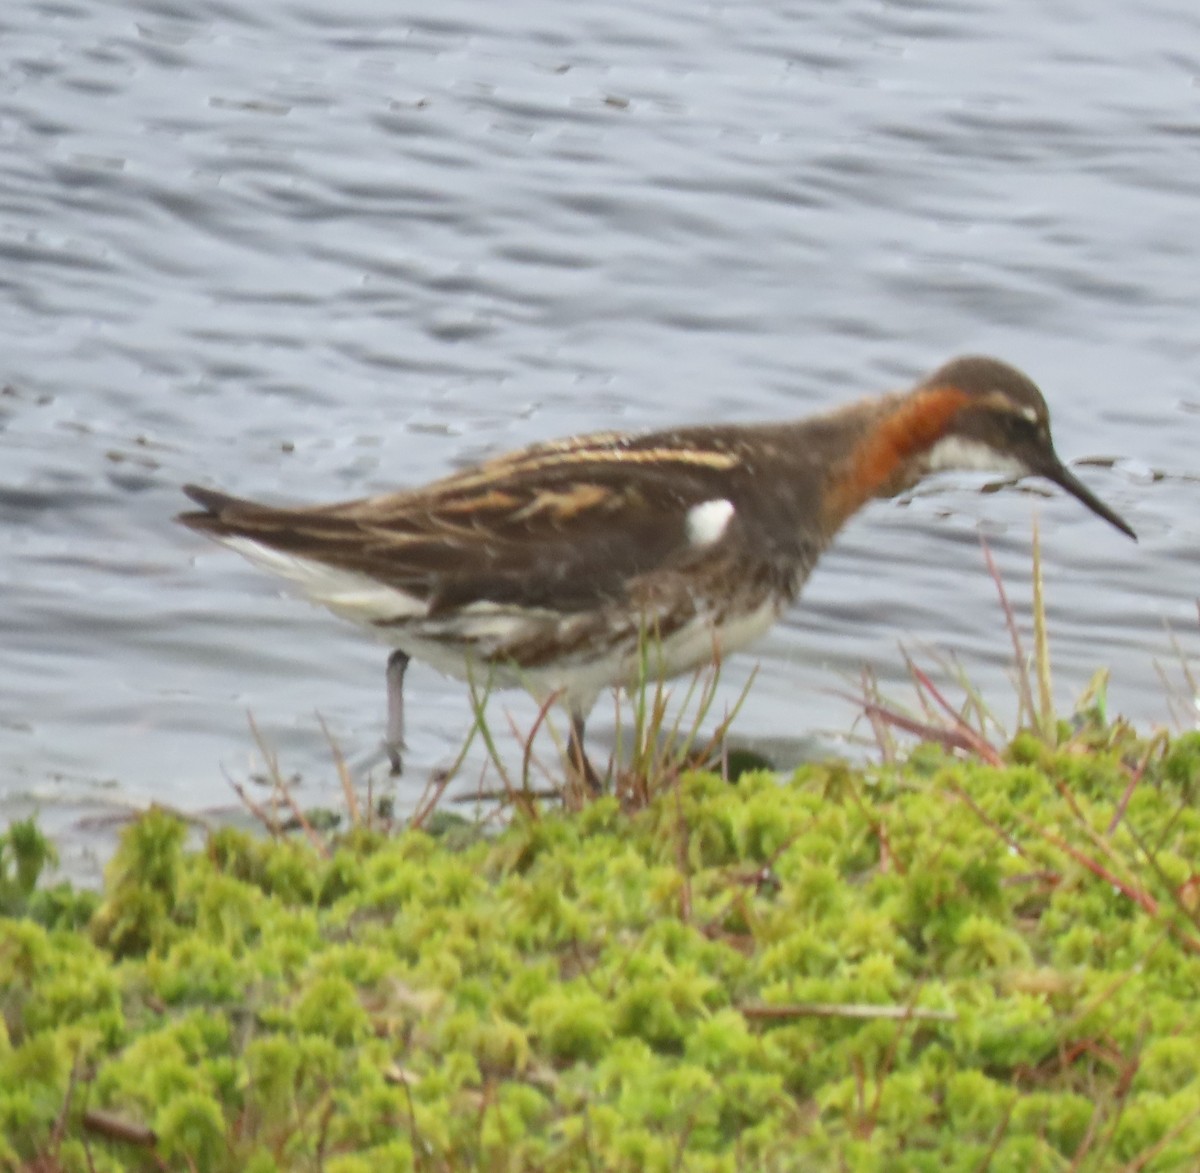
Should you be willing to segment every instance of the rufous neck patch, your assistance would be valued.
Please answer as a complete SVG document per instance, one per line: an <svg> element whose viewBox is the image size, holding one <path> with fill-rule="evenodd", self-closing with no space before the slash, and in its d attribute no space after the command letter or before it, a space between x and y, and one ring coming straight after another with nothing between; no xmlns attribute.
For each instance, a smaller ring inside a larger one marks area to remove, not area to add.
<svg viewBox="0 0 1200 1173"><path fill-rule="evenodd" d="M838 468L828 491L823 519L830 536L868 501L897 480L908 465L944 437L952 419L970 398L954 385L940 385L916 390L876 417L851 450L847 459Z"/></svg>

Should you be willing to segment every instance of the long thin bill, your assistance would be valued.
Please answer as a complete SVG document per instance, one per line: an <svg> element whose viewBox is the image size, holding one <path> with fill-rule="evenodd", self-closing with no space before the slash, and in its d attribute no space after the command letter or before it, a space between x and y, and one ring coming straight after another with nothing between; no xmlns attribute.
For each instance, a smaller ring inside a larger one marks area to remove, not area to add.
<svg viewBox="0 0 1200 1173"><path fill-rule="evenodd" d="M1042 473L1085 505L1094 513L1137 542L1137 535L1130 525L1096 496L1063 464L1058 464Z"/></svg>

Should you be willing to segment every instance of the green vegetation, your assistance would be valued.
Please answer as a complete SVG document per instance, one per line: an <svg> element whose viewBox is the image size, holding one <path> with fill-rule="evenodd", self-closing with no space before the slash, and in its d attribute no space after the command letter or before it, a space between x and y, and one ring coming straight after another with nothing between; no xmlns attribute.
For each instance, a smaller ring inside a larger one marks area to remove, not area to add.
<svg viewBox="0 0 1200 1173"><path fill-rule="evenodd" d="M901 768L808 767L789 780L758 772L730 784L704 773L673 777L637 806L606 798L566 813L527 799L496 834L379 833L361 823L340 837L219 831L190 851L180 822L154 810L127 828L100 895L34 887L49 850L31 825L14 825L0 844L0 1170L167 1170L383 1173L393 1170L743 1170L1182 1171L1200 1168L1200 734L1149 741L1096 720L1047 739L1022 733L994 766L926 745Z"/></svg>

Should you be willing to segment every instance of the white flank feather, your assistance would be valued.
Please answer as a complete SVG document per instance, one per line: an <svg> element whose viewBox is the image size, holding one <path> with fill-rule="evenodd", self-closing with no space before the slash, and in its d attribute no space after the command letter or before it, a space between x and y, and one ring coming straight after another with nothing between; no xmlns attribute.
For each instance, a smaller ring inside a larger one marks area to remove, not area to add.
<svg viewBox="0 0 1200 1173"><path fill-rule="evenodd" d="M685 525L689 542L695 546L705 546L717 543L726 531L735 511L733 504L728 499L713 499L694 506L687 512Z"/></svg>

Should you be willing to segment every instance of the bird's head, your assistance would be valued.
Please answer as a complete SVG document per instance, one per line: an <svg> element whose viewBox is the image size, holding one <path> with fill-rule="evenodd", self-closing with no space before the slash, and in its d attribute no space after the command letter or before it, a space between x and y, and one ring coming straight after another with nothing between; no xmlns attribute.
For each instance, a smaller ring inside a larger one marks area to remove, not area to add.
<svg viewBox="0 0 1200 1173"><path fill-rule="evenodd" d="M940 437L927 449L922 460L924 473L953 469L998 472L1014 476L1042 476L1067 491L1103 519L1136 541L1136 534L1128 523L1096 497L1065 465L1055 451L1046 401L1035 383L1017 369L993 358L971 356L953 359L924 380L917 391L953 390L961 394L962 406L952 415Z"/></svg>

